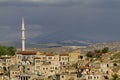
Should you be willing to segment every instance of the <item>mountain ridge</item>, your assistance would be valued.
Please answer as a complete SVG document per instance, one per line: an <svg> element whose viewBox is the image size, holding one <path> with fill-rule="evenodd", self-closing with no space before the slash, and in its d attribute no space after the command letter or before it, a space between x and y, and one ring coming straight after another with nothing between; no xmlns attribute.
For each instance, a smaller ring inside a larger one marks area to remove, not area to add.
<svg viewBox="0 0 120 80"><path fill-rule="evenodd" d="M31 42L30 44L30 42L26 42L26 47L30 48L34 48L45 47L54 47L67 46L86 46L94 43L92 43L92 42L88 40L84 41L80 40L65 40L67 41L63 41L49 42L41 42L37 43L39 42L35 43ZM21 47L21 42L15 42L17 41L14 42L10 41L12 42L8 41L4 42L6 41L2 42L0 42L0 45L9 46L13 46L19 48Z"/></svg>

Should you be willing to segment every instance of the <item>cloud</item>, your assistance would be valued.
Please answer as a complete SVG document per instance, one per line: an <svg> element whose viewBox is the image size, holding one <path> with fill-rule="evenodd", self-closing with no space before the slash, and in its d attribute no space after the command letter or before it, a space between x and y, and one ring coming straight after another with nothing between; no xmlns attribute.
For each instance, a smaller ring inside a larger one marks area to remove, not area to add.
<svg viewBox="0 0 120 80"><path fill-rule="evenodd" d="M0 26L0 31L1 29L0 34L0 41L20 41L21 39L21 26ZM42 35L42 31L40 31L41 29L40 30L41 26L39 25L25 25L26 32L25 30L26 39L28 39L36 37L39 35L39 36Z"/></svg>
<svg viewBox="0 0 120 80"><path fill-rule="evenodd" d="M42 32L41 27L43 26L37 25L27 25L25 26L26 30L26 38L28 39L36 37L42 35Z"/></svg>
<svg viewBox="0 0 120 80"><path fill-rule="evenodd" d="M54 7L65 7L70 6L68 7L75 6L83 7L86 8L84 7L89 8L114 8L118 7L119 9L120 5L120 0L0 0L0 7L14 6L17 7L46 7L47 6L52 7L56 6Z"/></svg>
<svg viewBox="0 0 120 80"><path fill-rule="evenodd" d="M12 40L21 39L21 26L20 28L21 22L21 17L23 16L25 17L26 31L26 35L27 39L38 37L37 39L42 37L42 39L44 34L44 37L50 37L54 39L55 39L56 36L58 40L60 38L70 39L74 39L87 38L96 40L113 39L120 39L118 35L120 34L119 29L119 24L120 26L119 20L120 22L120 15L119 17L120 12L119 7L120 9L120 1L118 0L0 0L0 11L1 9L0 16L0 40ZM8 36L3 36L6 35ZM9 37L8 35L9 33Z"/></svg>
<svg viewBox="0 0 120 80"><path fill-rule="evenodd" d="M88 3L88 6L94 8L104 8L102 9L107 8L120 8L120 0L94 0L96 1L92 0L95 2Z"/></svg>
<svg viewBox="0 0 120 80"><path fill-rule="evenodd" d="M75 5L79 5L80 1L78 0L18 0L20 1L12 0L1 0L0 2L0 6L5 6L3 7L8 6L21 6L19 7L24 6L66 6Z"/></svg>
<svg viewBox="0 0 120 80"><path fill-rule="evenodd" d="M0 39L1 37L0 41L10 41L8 40L12 41L11 40L15 41L18 40L19 35L20 31L19 33L18 28L17 26L0 26L0 31L1 29L0 34Z"/></svg>

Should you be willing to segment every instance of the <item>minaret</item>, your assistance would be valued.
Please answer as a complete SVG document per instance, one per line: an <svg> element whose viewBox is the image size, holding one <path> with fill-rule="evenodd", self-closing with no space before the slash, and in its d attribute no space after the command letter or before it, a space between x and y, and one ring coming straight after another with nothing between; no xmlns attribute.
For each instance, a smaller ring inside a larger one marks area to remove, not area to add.
<svg viewBox="0 0 120 80"><path fill-rule="evenodd" d="M25 51L25 32L24 21L24 17L22 17L22 30L21 28L22 32L22 51Z"/></svg>

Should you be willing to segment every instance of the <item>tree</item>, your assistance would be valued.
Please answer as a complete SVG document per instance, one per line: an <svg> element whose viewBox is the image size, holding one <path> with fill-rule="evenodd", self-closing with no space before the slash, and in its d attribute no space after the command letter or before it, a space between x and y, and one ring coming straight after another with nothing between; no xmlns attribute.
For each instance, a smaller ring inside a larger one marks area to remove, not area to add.
<svg viewBox="0 0 120 80"><path fill-rule="evenodd" d="M101 53L101 50L94 50L95 53Z"/></svg>
<svg viewBox="0 0 120 80"><path fill-rule="evenodd" d="M15 56L16 49L13 47L11 46L7 48L7 55L13 56L14 54Z"/></svg>
<svg viewBox="0 0 120 80"><path fill-rule="evenodd" d="M6 55L7 51L6 47L2 46L0 46L0 57L2 55Z"/></svg>
<svg viewBox="0 0 120 80"><path fill-rule="evenodd" d="M115 74L111 77L113 77L112 80L120 80L120 79L117 74Z"/></svg>
<svg viewBox="0 0 120 80"><path fill-rule="evenodd" d="M94 56L94 52L93 54L90 50L89 52L87 52L86 56L92 58Z"/></svg>
<svg viewBox="0 0 120 80"><path fill-rule="evenodd" d="M16 49L15 48L11 46L11 47L0 46L0 56L4 55L8 55L12 56L15 55Z"/></svg>
<svg viewBox="0 0 120 80"><path fill-rule="evenodd" d="M106 53L110 50L108 49L110 48L106 47L102 49L102 53Z"/></svg>

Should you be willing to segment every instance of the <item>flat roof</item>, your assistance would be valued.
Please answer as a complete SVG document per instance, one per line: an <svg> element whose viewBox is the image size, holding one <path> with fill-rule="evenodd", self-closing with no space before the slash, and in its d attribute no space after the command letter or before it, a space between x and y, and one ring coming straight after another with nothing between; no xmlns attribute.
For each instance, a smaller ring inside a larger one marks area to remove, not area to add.
<svg viewBox="0 0 120 80"><path fill-rule="evenodd" d="M37 51L19 51L17 52L16 53L16 54L29 55L36 55L37 53Z"/></svg>

